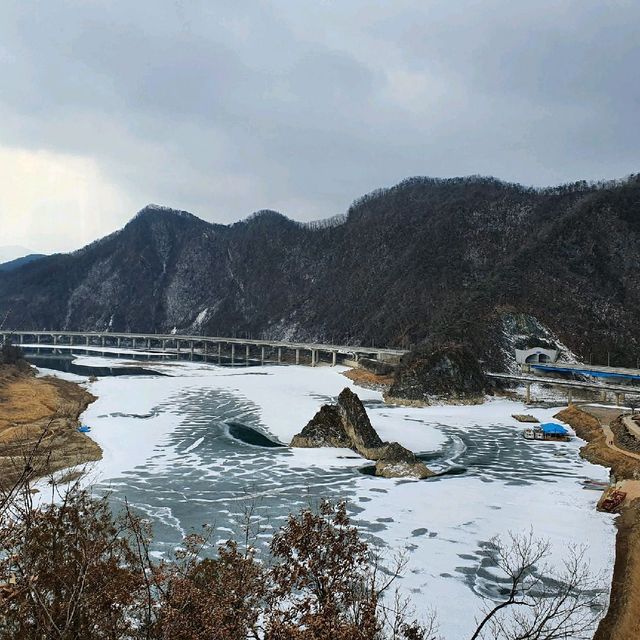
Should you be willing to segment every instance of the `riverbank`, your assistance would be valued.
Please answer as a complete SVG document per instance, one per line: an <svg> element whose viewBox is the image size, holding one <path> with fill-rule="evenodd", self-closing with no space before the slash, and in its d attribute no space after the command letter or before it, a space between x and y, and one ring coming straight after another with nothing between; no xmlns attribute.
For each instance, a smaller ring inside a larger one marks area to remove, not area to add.
<svg viewBox="0 0 640 640"><path fill-rule="evenodd" d="M0 365L0 486L9 487L21 476L27 462L31 466L30 479L42 478L61 470L80 466L102 458L102 450L90 437L77 431L79 416L97 398L77 384L54 377L36 377L36 370L22 360L17 365Z"/></svg>
<svg viewBox="0 0 640 640"><path fill-rule="evenodd" d="M616 422L621 414L619 410L597 407L586 407L582 410L572 406L556 415L558 418L571 425L579 437L588 442L581 450L581 455L589 461L610 468L616 481L621 481L620 488L628 494L617 518L616 552L609 607L606 615L602 620L593 640L637 640L640 636L640 498L638 494L638 479L640 475L640 461L632 455L627 455L617 446L614 433L611 429L611 424Z"/></svg>

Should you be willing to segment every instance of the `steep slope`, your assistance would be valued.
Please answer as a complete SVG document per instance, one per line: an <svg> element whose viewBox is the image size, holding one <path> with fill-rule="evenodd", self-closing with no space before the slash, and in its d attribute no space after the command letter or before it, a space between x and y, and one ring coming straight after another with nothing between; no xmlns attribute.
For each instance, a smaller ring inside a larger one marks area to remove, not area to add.
<svg viewBox="0 0 640 640"><path fill-rule="evenodd" d="M0 315L10 310L8 324L25 328L60 328L167 331L175 327L181 331L222 335L262 335L274 337L408 346L426 341L438 344L448 340L468 343L480 355L505 363L506 327L536 325L545 336L554 336L582 355L612 351L619 362L635 360L638 342L635 328L640 320L640 178L594 186L583 183L545 190L535 190L489 178L442 179L413 178L355 201L344 220L326 226L298 224L273 211L262 211L232 226L212 225L187 213L149 206L120 231L72 254L46 257L0 276Z"/></svg>

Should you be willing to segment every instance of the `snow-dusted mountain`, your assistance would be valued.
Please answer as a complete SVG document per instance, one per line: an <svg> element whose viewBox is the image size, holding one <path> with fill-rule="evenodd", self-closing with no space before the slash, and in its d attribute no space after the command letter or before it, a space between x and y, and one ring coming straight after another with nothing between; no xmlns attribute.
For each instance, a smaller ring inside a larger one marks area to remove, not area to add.
<svg viewBox="0 0 640 640"><path fill-rule="evenodd" d="M0 276L0 316L9 311L8 325L24 328L101 329L241 335L407 346L425 341L466 341L482 356L502 363L515 338L527 327L540 327L540 336L552 336L578 355L613 353L619 365L625 357L636 359L640 338L640 177L594 187L583 183L542 190L477 177L445 180L415 178L356 200L340 224L302 225L272 211L262 211L234 225L214 225L186 213L151 206L138 213L123 229L72 254L45 257Z"/></svg>

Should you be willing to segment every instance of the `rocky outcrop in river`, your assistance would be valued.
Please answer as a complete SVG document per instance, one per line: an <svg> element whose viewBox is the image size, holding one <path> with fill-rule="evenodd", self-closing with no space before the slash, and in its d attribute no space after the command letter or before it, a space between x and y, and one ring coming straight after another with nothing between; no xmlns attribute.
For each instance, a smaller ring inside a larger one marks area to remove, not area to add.
<svg viewBox="0 0 640 640"><path fill-rule="evenodd" d="M301 432L292 439L291 446L304 448L327 447L350 448L367 459L376 461L376 475L384 477L406 477L425 478L434 475L413 453L396 442L383 442L372 426L365 409L358 396L346 387L340 394L336 405L323 405Z"/></svg>

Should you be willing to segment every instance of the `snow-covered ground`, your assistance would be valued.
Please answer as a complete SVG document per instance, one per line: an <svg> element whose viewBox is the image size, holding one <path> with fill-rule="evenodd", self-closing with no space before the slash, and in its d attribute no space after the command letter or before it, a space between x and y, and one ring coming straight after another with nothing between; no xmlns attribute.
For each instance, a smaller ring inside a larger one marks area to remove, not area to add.
<svg viewBox="0 0 640 640"><path fill-rule="evenodd" d="M104 457L93 469L92 479L120 496L127 494L135 505L158 520L158 537L172 543L194 523L215 522L222 533L234 530L228 521L239 499L264 499L263 516L276 526L290 510L298 510L308 496L347 497L358 525L382 545L387 556L398 550L407 553L408 567L400 583L421 612L432 606L438 611L443 636L450 640L468 637L482 605L482 595L492 591L482 570L483 545L496 535L533 530L536 535L551 541L556 562L570 544L586 544L593 571L602 572L606 584L613 566L614 532L612 517L594 511L599 493L582 488L584 479L608 480L608 471L578 458L579 440L564 444L527 442L519 436L523 428L510 415L527 412L547 421L558 409L527 409L522 403L493 399L480 406L395 407L383 404L379 392L360 388L340 374L343 368L278 366L229 368L195 363L144 363L139 364L165 374L161 377L143 376L105 377L86 385L99 398L82 417L92 428L91 436L103 447ZM440 471L459 466L460 475L446 475L426 481L394 481L358 473L364 462L347 449L265 449L231 442L224 425L238 420L287 444L325 402L332 401L345 386L351 387L366 404L373 425L384 440L395 440L414 451L429 454L427 464ZM78 364L106 366L131 365L123 360L78 356Z"/></svg>

